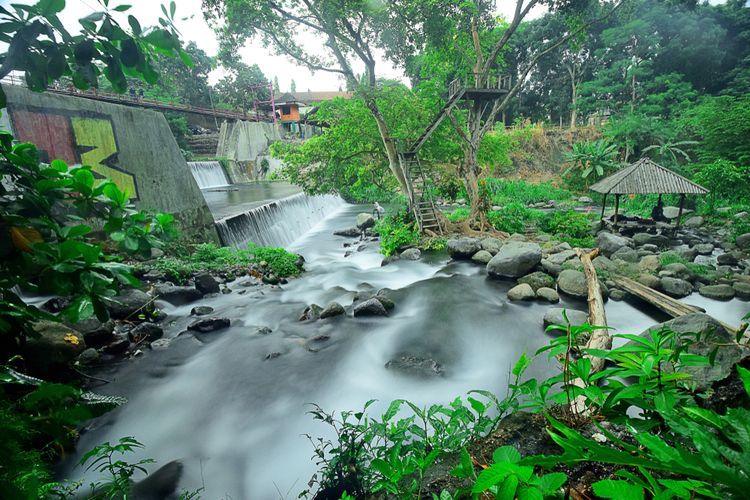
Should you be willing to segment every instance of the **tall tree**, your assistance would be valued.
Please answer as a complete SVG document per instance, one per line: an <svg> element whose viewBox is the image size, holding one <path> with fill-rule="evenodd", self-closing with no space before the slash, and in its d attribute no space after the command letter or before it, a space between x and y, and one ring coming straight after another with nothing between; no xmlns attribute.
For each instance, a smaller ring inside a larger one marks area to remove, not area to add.
<svg viewBox="0 0 750 500"><path fill-rule="evenodd" d="M294 93L295 91L296 93L296 83L294 79L291 80L290 88L290 92Z"/></svg>
<svg viewBox="0 0 750 500"><path fill-rule="evenodd" d="M233 107L247 111L253 108L254 100L270 100L270 92L268 86L269 81L257 65L249 65L238 60L232 60L223 64L228 73L216 85L217 96L219 101Z"/></svg>

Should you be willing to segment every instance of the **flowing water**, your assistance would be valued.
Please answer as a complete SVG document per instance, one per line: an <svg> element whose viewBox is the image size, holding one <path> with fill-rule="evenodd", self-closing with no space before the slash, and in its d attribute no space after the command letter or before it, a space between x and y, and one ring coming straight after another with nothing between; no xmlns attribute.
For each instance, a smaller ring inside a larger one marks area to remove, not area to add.
<svg viewBox="0 0 750 500"><path fill-rule="evenodd" d="M154 458L161 464L179 458L186 466L181 486L190 490L204 486L203 498L259 499L296 498L315 470L311 446L304 435L326 436L330 430L307 415L308 403L316 402L328 410L359 409L369 398L379 400L369 411L378 416L394 398L406 398L420 405L446 403L472 389L487 389L503 396L510 368L522 352L532 353L550 339L543 331L542 317L548 306L538 303L508 303L505 296L512 283L489 279L482 267L466 262L453 262L444 254L431 255L420 261L398 261L383 267L376 243L369 243L346 258L343 244L353 240L331 235L334 230L352 226L357 213L368 210L330 200L333 213L289 246L307 257L306 274L278 288L258 288L242 277L229 286L234 292L181 307L159 304L168 314L166 333L173 343L164 351L147 351L140 357L106 369L99 375L113 381L96 389L100 393L124 395L130 403L96 421L79 443L80 453L103 441L112 442L123 436L136 436L146 447L127 459ZM357 291L391 288L396 307L389 317L366 318L340 317L312 322L296 320L307 304L337 301L348 307ZM608 302L607 311L611 326L636 334L665 317L624 302ZM444 376L419 380L384 368L388 360L402 354L435 359L445 368ZM192 320L188 317L191 307L201 304L215 308L215 316L231 317L232 325L228 330L197 336L180 334ZM543 359L532 364L529 376L549 375L556 367ZM586 308L585 303L563 299L565 307ZM81 477L80 468L65 471L69 477ZM257 327L270 327L271 334L258 334ZM270 353L280 353L279 357L265 359Z"/></svg>
<svg viewBox="0 0 750 500"><path fill-rule="evenodd" d="M286 247L300 235L305 233L345 203L337 196L330 195L314 196L309 196L302 193L298 193L282 199L274 201L241 213L221 219L216 222L216 227L223 244L229 246L244 247L250 242L263 246L275 246Z"/></svg>
<svg viewBox="0 0 750 500"><path fill-rule="evenodd" d="M188 163L192 174L200 189L204 189L227 186L230 182L222 166L218 161L197 161Z"/></svg>

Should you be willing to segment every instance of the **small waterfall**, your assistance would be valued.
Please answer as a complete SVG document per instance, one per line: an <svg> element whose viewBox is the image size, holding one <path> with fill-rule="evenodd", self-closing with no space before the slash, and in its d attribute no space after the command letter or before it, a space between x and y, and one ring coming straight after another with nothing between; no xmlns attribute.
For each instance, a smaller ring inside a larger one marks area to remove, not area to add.
<svg viewBox="0 0 750 500"><path fill-rule="evenodd" d="M341 198L333 195L309 196L303 193L299 193L236 215L227 217L216 222L216 226L222 242L227 246L244 247L249 241L261 246L286 247L312 228L326 217L345 204Z"/></svg>
<svg viewBox="0 0 750 500"><path fill-rule="evenodd" d="M191 172L197 183L200 189L205 189L209 188L226 186L231 184L221 164L217 161L198 161L196 162L188 162Z"/></svg>

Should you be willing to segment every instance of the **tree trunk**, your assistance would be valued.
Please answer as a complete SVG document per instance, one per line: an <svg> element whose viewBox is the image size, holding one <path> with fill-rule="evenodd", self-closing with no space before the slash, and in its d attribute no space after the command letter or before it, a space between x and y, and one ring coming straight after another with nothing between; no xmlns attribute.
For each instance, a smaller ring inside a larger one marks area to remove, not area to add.
<svg viewBox="0 0 750 500"><path fill-rule="evenodd" d="M576 128L577 118L577 86L575 82L572 82L571 106L570 129L573 130Z"/></svg>
<svg viewBox="0 0 750 500"><path fill-rule="evenodd" d="M384 145L385 150L388 160L390 169L398 181L402 193L408 197L411 203L409 184L400 162L398 151L395 141L391 135L388 127L374 99L367 99L366 104L377 124L380 135Z"/></svg>

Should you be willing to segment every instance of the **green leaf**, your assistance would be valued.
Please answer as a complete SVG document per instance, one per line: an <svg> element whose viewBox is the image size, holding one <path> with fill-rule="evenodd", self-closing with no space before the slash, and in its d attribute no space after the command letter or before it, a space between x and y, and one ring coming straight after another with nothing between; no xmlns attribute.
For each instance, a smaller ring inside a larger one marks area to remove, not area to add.
<svg viewBox="0 0 750 500"><path fill-rule="evenodd" d="M518 463L521 459L521 455L515 447L511 446L504 446L496 449L493 453L493 462L498 463L504 462L514 464Z"/></svg>
<svg viewBox="0 0 750 500"><path fill-rule="evenodd" d="M511 474L512 472L510 468L511 464L505 463L496 463L481 472L478 477L472 489L472 493L481 493L498 484Z"/></svg>
<svg viewBox="0 0 750 500"><path fill-rule="evenodd" d="M56 14L60 12L64 9L65 5L65 0L39 0L36 6L44 17L50 16Z"/></svg>
<svg viewBox="0 0 750 500"><path fill-rule="evenodd" d="M601 498L621 500L644 500L644 490L639 486L635 485L623 480L603 480L597 482L592 485L594 493Z"/></svg>
<svg viewBox="0 0 750 500"><path fill-rule="evenodd" d="M128 17L128 22L134 35L138 36L142 33L142 29L140 23L134 16L130 15Z"/></svg>
<svg viewBox="0 0 750 500"><path fill-rule="evenodd" d="M512 370L512 374L517 377L524 373L526 369L529 365L530 361L525 352L521 356Z"/></svg>
<svg viewBox="0 0 750 500"><path fill-rule="evenodd" d="M523 486L518 490L517 499L520 500L543 500L544 496L540 489L534 486Z"/></svg>
<svg viewBox="0 0 750 500"><path fill-rule="evenodd" d="M130 9L133 6L124 4L125 5L121 5L114 7L113 11L114 10L118 12L124 12Z"/></svg>
<svg viewBox="0 0 750 500"><path fill-rule="evenodd" d="M560 489L567 480L566 474L561 472L552 473L546 474L540 477L538 484L539 487L545 495L552 496Z"/></svg>
<svg viewBox="0 0 750 500"><path fill-rule="evenodd" d="M510 475L504 480L498 489L498 492L496 496L497 499L508 500L514 500L516 496L516 492L518 487L519 481L518 477L514 475Z"/></svg>
<svg viewBox="0 0 750 500"><path fill-rule="evenodd" d="M746 393L750 396L750 371L738 365L736 367L745 389Z"/></svg>

